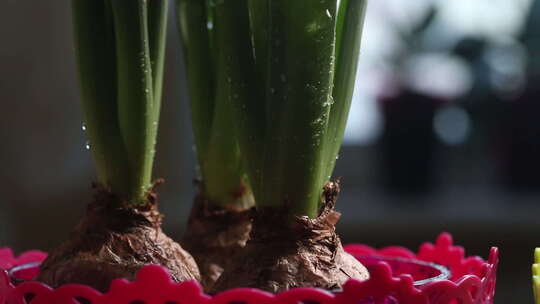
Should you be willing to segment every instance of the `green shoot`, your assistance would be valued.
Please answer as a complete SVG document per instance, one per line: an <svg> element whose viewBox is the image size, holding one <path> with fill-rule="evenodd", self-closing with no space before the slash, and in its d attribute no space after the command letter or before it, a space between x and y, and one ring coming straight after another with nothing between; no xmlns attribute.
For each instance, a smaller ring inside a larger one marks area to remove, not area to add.
<svg viewBox="0 0 540 304"><path fill-rule="evenodd" d="M232 108L228 105L231 94L230 84L228 80L226 67L219 51L214 48L214 19L211 1L191 0L178 0L177 6L179 26L183 43L191 104L191 114L197 152L203 184L204 195L213 203L226 207L234 207L247 208L253 205L252 195L245 177L245 172L238 145L234 118Z"/></svg>
<svg viewBox="0 0 540 304"><path fill-rule="evenodd" d="M225 137L221 142L228 147L238 143L240 156L245 163L240 169L245 169L258 207L285 207L294 215L317 217L320 208L323 186L330 178L341 143L353 92L366 0L331 0L311 1L269 0L232 0L210 1L181 0L179 7L197 6L196 13L180 13L180 19L187 18L192 20L183 20L183 34L186 47L190 87L199 91L192 94L192 108L218 109L221 116L207 115L206 120L199 118L202 124L208 124L208 118L213 116L212 124L217 123L215 118L232 115L238 128L222 130ZM196 132L197 142L214 137L212 133ZM202 93L212 91L204 88L213 88L214 99L210 101ZM205 129L216 131L213 125L204 125ZM212 25L211 31L206 26L210 20ZM200 96L198 102L193 96Z"/></svg>
<svg viewBox="0 0 540 304"><path fill-rule="evenodd" d="M332 94L334 102L331 109L330 118L328 122L325 149L325 162L328 164L325 172L322 177L324 182L330 179L337 159L342 142L349 112L354 91L363 27L367 3L365 0L341 0L339 11L336 38L336 63L334 79L334 86Z"/></svg>
<svg viewBox="0 0 540 304"><path fill-rule="evenodd" d="M115 0L72 0L73 6L76 43L82 99L87 130L98 173L98 181L133 204L144 203L150 187L162 88L167 10L167 0L135 0L131 1Z"/></svg>
<svg viewBox="0 0 540 304"><path fill-rule="evenodd" d="M260 202L261 206L271 206L277 204L285 204L293 214L315 217L318 215L320 196L323 186L320 182L324 169L323 152L325 131L331 106L332 81L334 68L336 15L337 7L335 0L310 2L310 6L298 1L271 1L270 10L270 35L267 80L265 88L267 107L267 124L265 156L263 169L264 189Z"/></svg>

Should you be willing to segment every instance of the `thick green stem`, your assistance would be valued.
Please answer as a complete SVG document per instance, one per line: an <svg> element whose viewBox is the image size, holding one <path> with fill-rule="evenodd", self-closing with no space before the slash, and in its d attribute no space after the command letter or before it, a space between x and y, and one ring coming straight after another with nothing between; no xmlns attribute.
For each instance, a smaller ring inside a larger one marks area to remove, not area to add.
<svg viewBox="0 0 540 304"><path fill-rule="evenodd" d="M210 34L208 29L208 25L206 1L196 0L177 0L177 10L180 32L182 40L187 75L192 123L199 164L203 162L207 153L212 130L212 125L214 113L214 95L215 84L213 58L210 47Z"/></svg>
<svg viewBox="0 0 540 304"><path fill-rule="evenodd" d="M247 67L246 72L254 70L248 77L252 77L252 86L254 90L250 92L251 96L243 100L244 104L236 105L237 109L240 109L239 114L240 118L244 123L242 130L247 138L244 142L244 150L253 151L245 155L248 160L250 167L250 181L257 196L262 200L264 186L264 157L265 153L264 148L266 140L266 127L267 115L271 112L267 108L268 104L265 90L269 85L268 73L270 64L269 59L270 32L269 32L271 24L270 9L271 0L248 0L248 10L250 25L251 48L254 67ZM245 118L243 117L253 115L255 119Z"/></svg>
<svg viewBox="0 0 540 304"><path fill-rule="evenodd" d="M318 216L324 183L329 179L342 138L354 85L361 28L366 0L325 0L311 1L271 0L232 0L208 1L209 5L204 8L201 1L191 0L179 0L180 6L199 2L198 15L183 13L187 21L182 21L184 38L188 56L188 70L199 79L189 86L201 94L202 86L211 86L209 81L197 74L205 70L213 72L215 85L214 108L224 109L205 116L215 125L206 128L217 133L217 120L230 115L226 108L231 107L237 125L237 133L241 156L246 162L246 170L259 207L286 207L293 215ZM193 54L197 48L188 48L194 43L202 48L211 60L205 61L199 57L193 61L189 54ZM211 134L210 141L221 142L223 138ZM204 27L205 22L214 26L209 32ZM196 15L197 21L187 22ZM194 25L195 30L189 30L190 24ZM202 15L206 8L206 20ZM209 37L209 41L200 42ZM227 81L225 89L223 80Z"/></svg>
<svg viewBox="0 0 540 304"><path fill-rule="evenodd" d="M120 128L131 168L131 182L127 199L134 203L144 202L147 192L151 185L151 175L153 162L155 141L156 107L154 100L153 84L150 57L148 26L148 9L147 0L111 0L115 24L117 60L117 82L118 86L117 97Z"/></svg>
<svg viewBox="0 0 540 304"><path fill-rule="evenodd" d="M327 131L325 147L325 156L326 170L322 177L324 182L328 181L331 177L342 142L354 91L361 43L363 26L367 3L367 0L341 0L338 16L336 43L336 63L334 79L333 98L334 102L332 106Z"/></svg>
<svg viewBox="0 0 540 304"><path fill-rule="evenodd" d="M129 184L130 168L117 119L118 113L116 102L117 89L116 84L116 55L114 29L112 13L108 2L92 0L72 0L75 41L82 103L84 112L86 130L91 151L96 164L99 182L115 191L121 195L127 195L129 191Z"/></svg>
<svg viewBox="0 0 540 304"><path fill-rule="evenodd" d="M163 77L165 50L167 10L168 0L73 0L73 7L76 43L83 104L88 135L98 171L99 181L120 196L134 204L143 203L150 186L155 144L157 132Z"/></svg>
<svg viewBox="0 0 540 304"><path fill-rule="evenodd" d="M168 0L150 0L148 3L148 32L150 43L150 58L153 83L153 103L154 121L153 125L154 129L154 137L157 136L158 125L161 106L164 71L165 56L168 13Z"/></svg>
<svg viewBox="0 0 540 304"><path fill-rule="evenodd" d="M239 136L243 154L248 161L248 168L250 175L256 175L261 165L258 160L261 154L265 140L265 129L266 121L265 112L264 93L260 89L260 79L256 71L250 28L250 21L248 17L248 6L246 0L231 1L229 0L217 5L215 14L216 26L216 43L219 47L219 54L226 67L225 72L230 85L231 94L233 94L231 105L235 111L238 124Z"/></svg>
<svg viewBox="0 0 540 304"><path fill-rule="evenodd" d="M265 141L265 123L266 125L264 95L260 89L262 78L256 71L248 11L248 0L229 1L221 2L214 7L215 44L218 49L215 54L223 68L221 75L228 81L230 93L229 105L233 110L237 128L238 141L249 180L254 193L261 193L259 189L261 173L263 145Z"/></svg>
<svg viewBox="0 0 540 304"><path fill-rule="evenodd" d="M205 194L214 203L222 206L249 207L254 203L245 178L244 168L238 146L235 128L235 122L229 100L237 96L230 83L227 71L229 69L226 58L220 55L221 50L211 49L216 45L214 27L220 28L214 22L214 5L198 0L178 0L177 5L181 34L184 46L185 60L188 72L189 89L191 101L192 120Z"/></svg>
<svg viewBox="0 0 540 304"><path fill-rule="evenodd" d="M336 15L336 0L312 1L308 7L302 1L272 0L270 8L270 37L268 67L268 84L265 88L267 106L269 110L267 124L267 141L265 146L264 175L262 200L256 202L263 206L273 206L285 204L293 214L317 217L323 185L320 180L325 168L323 153L325 135L332 99L332 85L334 66L334 55Z"/></svg>
<svg viewBox="0 0 540 304"><path fill-rule="evenodd" d="M271 0L248 0L249 17L251 30L251 36L254 62L255 62L257 89L261 90L268 86L269 68L271 64L269 54L270 50L269 47L271 42L270 29L272 20L270 17L270 8ZM271 112L270 109L265 109L265 113ZM261 96L266 95L262 91Z"/></svg>
<svg viewBox="0 0 540 304"><path fill-rule="evenodd" d="M245 176L241 157L235 134L235 128L230 106L228 106L228 92L227 83L222 83L216 91L218 94L214 116L214 124L210 141L210 148L201 166L204 185L204 190L207 197L214 203L226 207L231 206L244 207L249 207L253 204L250 193L244 180Z"/></svg>

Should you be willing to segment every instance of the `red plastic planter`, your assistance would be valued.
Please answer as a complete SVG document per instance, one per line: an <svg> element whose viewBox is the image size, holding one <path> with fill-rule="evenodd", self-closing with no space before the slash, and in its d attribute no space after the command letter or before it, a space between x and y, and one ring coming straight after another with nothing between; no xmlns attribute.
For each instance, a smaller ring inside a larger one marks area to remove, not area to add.
<svg viewBox="0 0 540 304"><path fill-rule="evenodd" d="M47 256L46 252L38 251L29 251L20 255L19 257L15 257L12 250L8 248L0 248L0 269L10 269L16 266L22 265L35 262L40 262L44 260Z"/></svg>
<svg viewBox="0 0 540 304"><path fill-rule="evenodd" d="M370 279L366 281L351 280L345 284L342 291L333 293L315 288L297 288L275 295L255 289L234 289L212 296L203 293L198 283L194 282L174 283L167 272L159 266L147 266L142 269L133 283L122 279L114 280L108 293L103 294L87 286L77 285L66 285L54 290L42 283L30 281L14 285L17 279L27 279L37 274L39 264L33 263L14 269L11 279L7 270L0 271L0 304L200 304L436 304L492 304L495 290L498 250L493 247L487 262L478 257L465 257L463 248L453 245L451 236L445 233L440 235L435 244L422 244L418 255L402 247L389 247L379 250L363 245L346 245L346 250L362 261L370 271ZM14 258L10 251L0 251L0 264L7 268L43 259L44 255L38 252L28 253L18 258ZM436 267L433 263L445 266L451 273L445 273L444 267ZM449 279L442 278L449 275Z"/></svg>

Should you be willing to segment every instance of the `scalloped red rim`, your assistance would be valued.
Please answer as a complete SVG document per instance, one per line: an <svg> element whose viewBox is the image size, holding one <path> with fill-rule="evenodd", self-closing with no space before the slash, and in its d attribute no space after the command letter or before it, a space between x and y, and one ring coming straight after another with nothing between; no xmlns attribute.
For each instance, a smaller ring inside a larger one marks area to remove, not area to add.
<svg viewBox="0 0 540 304"><path fill-rule="evenodd" d="M53 289L39 282L27 282L14 286L6 271L0 271L0 304L174 304L436 304L492 304L495 290L498 261L498 248L491 249L488 261L475 257L465 257L465 250L459 246L454 246L451 235L443 232L434 244L424 243L417 254L402 247L393 246L378 250L365 245L347 245L346 250L357 257L368 255L405 258L443 265L450 269L452 276L446 280L438 280L414 287L413 276L406 274L393 275L390 265L384 262L379 262L369 266L371 278L365 281L349 280L344 286L342 291L334 293L314 288L296 288L277 294L273 294L255 289L234 289L213 296L205 294L197 282L173 283L168 272L161 267L153 265L143 267L133 282L122 279L114 280L108 293L101 293L87 286L72 284ZM22 264L41 261L46 256L43 252L35 251L26 253L16 259L10 250L0 249L0 265L16 266Z"/></svg>

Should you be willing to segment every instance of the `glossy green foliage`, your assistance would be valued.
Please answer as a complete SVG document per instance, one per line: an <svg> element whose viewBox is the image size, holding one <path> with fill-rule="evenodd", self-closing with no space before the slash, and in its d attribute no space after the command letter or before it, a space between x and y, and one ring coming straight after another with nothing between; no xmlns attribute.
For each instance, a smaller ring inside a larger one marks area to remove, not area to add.
<svg viewBox="0 0 540 304"><path fill-rule="evenodd" d="M208 150L208 145L199 142L213 139L214 126L219 115L232 115L233 124L224 125L229 136L229 146L238 144L240 157L245 163L239 167L245 169L258 206L285 206L294 214L315 217L319 211L323 186L330 178L341 143L353 93L366 0L331 0L309 1L274 0L179 0L179 8L196 7L191 14L180 9L180 21L187 55L188 75L191 79L190 85L197 146ZM203 95L212 92L214 98Z"/></svg>
<svg viewBox="0 0 540 304"><path fill-rule="evenodd" d="M167 0L135 0L131 1L117 0L72 0L76 48L82 99L87 130L91 148L96 164L99 181L113 191L134 204L142 203L151 184L151 177L158 123L162 87L167 14Z"/></svg>
<svg viewBox="0 0 540 304"><path fill-rule="evenodd" d="M226 207L231 206L245 208L253 206L253 199L246 179L245 172L237 141L236 130L233 110L230 106L229 98L234 94L231 88L225 59L219 49L216 49L218 34L214 29L214 25L218 18L211 2L196 0L178 0L177 7L179 25L183 47L189 88L191 115L200 172L202 178L204 195L213 203Z"/></svg>

